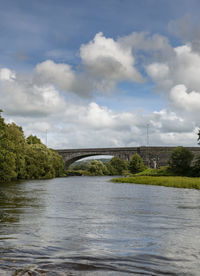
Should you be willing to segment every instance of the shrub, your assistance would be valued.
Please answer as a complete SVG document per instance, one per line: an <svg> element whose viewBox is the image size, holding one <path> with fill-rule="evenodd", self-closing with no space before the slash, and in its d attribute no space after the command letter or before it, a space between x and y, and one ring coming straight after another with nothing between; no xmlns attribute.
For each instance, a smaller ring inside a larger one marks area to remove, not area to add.
<svg viewBox="0 0 200 276"><path fill-rule="evenodd" d="M129 164L129 168L130 172L134 174L137 173L144 171L146 168L143 162L143 160L140 155L136 153L137 154L134 154Z"/></svg>
<svg viewBox="0 0 200 276"><path fill-rule="evenodd" d="M172 153L169 160L169 168L171 172L177 175L186 175L189 173L192 160L194 155L187 149L181 146L180 146L176 148L175 148Z"/></svg>
<svg viewBox="0 0 200 276"><path fill-rule="evenodd" d="M123 171L128 169L128 163L124 160L118 157L114 157L106 164L107 170L108 168L108 173L111 175L122 175Z"/></svg>

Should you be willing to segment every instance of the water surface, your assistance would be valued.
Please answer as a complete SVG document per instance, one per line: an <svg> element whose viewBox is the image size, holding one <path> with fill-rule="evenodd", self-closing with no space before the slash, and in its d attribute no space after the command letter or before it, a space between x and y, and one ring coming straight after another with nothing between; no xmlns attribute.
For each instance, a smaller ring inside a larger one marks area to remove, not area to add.
<svg viewBox="0 0 200 276"><path fill-rule="evenodd" d="M196 190L169 188L165 187L114 183L109 182L110 177L68 177L42 181L27 181L20 183L0 184L0 276L15 275L159 275L200 275L200 192Z"/></svg>

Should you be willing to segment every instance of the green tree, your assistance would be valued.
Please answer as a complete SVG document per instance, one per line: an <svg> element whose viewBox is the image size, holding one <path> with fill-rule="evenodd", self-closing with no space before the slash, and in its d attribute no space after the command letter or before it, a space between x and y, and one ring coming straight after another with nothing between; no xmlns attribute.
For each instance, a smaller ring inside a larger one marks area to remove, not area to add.
<svg viewBox="0 0 200 276"><path fill-rule="evenodd" d="M0 110L0 182L2 182L11 181L11 180L16 178L17 177L16 166L16 155L11 149L13 144L10 140L10 136L8 131L8 127L5 123L4 120L1 115L2 110Z"/></svg>
<svg viewBox="0 0 200 276"><path fill-rule="evenodd" d="M131 160L129 164L129 168L130 172L134 174L140 172L144 171L146 167L145 166L143 162L143 160L139 154L137 153L133 155Z"/></svg>
<svg viewBox="0 0 200 276"><path fill-rule="evenodd" d="M6 131L6 136L7 146L4 147L10 152L14 153L15 155L16 176L16 178L21 179L23 179L25 174L26 169L25 166L25 145L26 143L24 135L22 128L18 126L14 123L10 123L12 124L7 124Z"/></svg>
<svg viewBox="0 0 200 276"><path fill-rule="evenodd" d="M171 172L177 175L186 175L188 174L191 167L191 163L193 159L194 156L192 152L185 148L181 146L179 146L174 149L169 159L169 168Z"/></svg>
<svg viewBox="0 0 200 276"><path fill-rule="evenodd" d="M64 175L65 169L65 164L63 159L57 152L47 148L44 144L41 143L40 139L35 136L30 135L26 140L24 134L22 128L13 123L9 124L5 123L1 115L1 109L0 111L0 182L10 181L16 179L32 179L47 178L51 178Z"/></svg>
<svg viewBox="0 0 200 276"><path fill-rule="evenodd" d="M41 144L28 144L26 148L26 157L25 155L26 164L27 178L32 179L41 179L52 178L56 177L61 176L64 174L65 166L64 160L62 158L58 153L52 150L47 148L45 145Z"/></svg>
<svg viewBox="0 0 200 276"><path fill-rule="evenodd" d="M98 175L102 175L100 176L107 174L108 174L106 166L103 163L103 162L95 160L94 160L88 163L88 170L89 174L93 176Z"/></svg>
<svg viewBox="0 0 200 276"><path fill-rule="evenodd" d="M36 136L31 135L26 138L26 142L29 144L42 144L41 140Z"/></svg>
<svg viewBox="0 0 200 276"><path fill-rule="evenodd" d="M15 154L4 149L0 149L0 182L8 182L17 177L16 169L15 164L15 158L16 158Z"/></svg>
<svg viewBox="0 0 200 276"><path fill-rule="evenodd" d="M198 140L198 145L200 145L200 129L199 129L197 135L198 135L197 142Z"/></svg>
<svg viewBox="0 0 200 276"><path fill-rule="evenodd" d="M128 162L127 162L124 160L118 157L114 157L106 164L107 170L108 168L108 173L111 175L122 175L122 173L123 171L128 169Z"/></svg>
<svg viewBox="0 0 200 276"><path fill-rule="evenodd" d="M200 155L198 156L197 157L191 169L190 177L191 176L200 177Z"/></svg>

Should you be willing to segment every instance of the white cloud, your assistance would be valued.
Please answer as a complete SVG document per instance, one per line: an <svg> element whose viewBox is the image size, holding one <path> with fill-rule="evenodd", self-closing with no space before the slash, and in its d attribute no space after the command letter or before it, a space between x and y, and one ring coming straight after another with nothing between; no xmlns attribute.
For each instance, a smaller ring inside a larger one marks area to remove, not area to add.
<svg viewBox="0 0 200 276"><path fill-rule="evenodd" d="M157 91L165 93L166 97L169 101L169 108L177 114L181 116L186 119L186 121L190 120L192 127L199 126L200 122L199 116L197 116L200 109L200 77L199 79L200 71L200 54L193 51L189 45L183 45L175 48L174 49L175 56L169 58L162 63L156 62L149 64L146 68L147 73L156 84L157 86ZM170 120L168 117L168 123Z"/></svg>
<svg viewBox="0 0 200 276"><path fill-rule="evenodd" d="M196 114L197 115L200 109L200 93L195 91L187 92L187 89L185 85L178 85L174 87L173 87L170 92L170 99L175 106L189 112L195 112Z"/></svg>
<svg viewBox="0 0 200 276"><path fill-rule="evenodd" d="M134 66L135 60L133 56L131 51L131 47L126 47L122 45L113 39L104 37L102 33L97 33L94 39L87 44L81 46L80 51L80 56L83 62L84 68L91 77L95 79L98 88L101 87L105 89L107 85L109 88L114 86L118 81L126 80L136 82L142 82L143 78Z"/></svg>
<svg viewBox="0 0 200 276"><path fill-rule="evenodd" d="M25 76L20 76L6 68L1 70L0 92L1 98L0 103L2 108L8 114L14 115L31 116L46 116L53 113L57 112L65 108L65 103L57 90L53 86L48 84L40 86L34 83L32 79Z"/></svg>
<svg viewBox="0 0 200 276"><path fill-rule="evenodd" d="M80 56L82 60L82 66L75 70L69 64L56 63L50 59L38 64L31 74L21 75L7 68L0 69L0 108L4 109L18 124L23 126L27 135L31 133L38 135L45 141L45 129L49 130L48 136L49 146L54 148L132 146L146 145L146 127L149 123L150 145L196 145L196 135L195 130L200 122L197 115L200 104L200 55L187 44L173 49L165 37L158 35L151 36L146 33L135 33L118 39L106 38L102 33L98 33L90 43L80 46ZM95 95L92 101L78 98L79 96L86 97L97 90L106 92L114 88L120 81L141 82L145 80L136 68L139 51L146 51L140 62L140 68L145 68L148 75L157 86L157 90L166 94L171 104L162 110L153 112L145 115L135 111L127 111L117 112L108 107L99 105L95 100ZM71 96L71 92L78 96ZM76 97L77 101L71 101Z"/></svg>
<svg viewBox="0 0 200 276"><path fill-rule="evenodd" d="M7 68L4 68L0 69L0 81L11 81L16 78L15 72L14 72Z"/></svg>
<svg viewBox="0 0 200 276"><path fill-rule="evenodd" d="M156 54L156 58L161 58L171 56L173 55L173 49L168 40L167 37L157 34L152 35L147 32L134 32L129 35L122 37L119 38L118 41L120 44L129 48L130 46L134 53L141 50L151 54L152 55Z"/></svg>
<svg viewBox="0 0 200 276"><path fill-rule="evenodd" d="M67 64L57 64L52 61L53 60L48 60L41 63L36 66L35 70L39 79L44 83L54 84L58 86L61 90L71 91L75 80L75 74L72 70L70 66Z"/></svg>
<svg viewBox="0 0 200 276"><path fill-rule="evenodd" d="M175 56L168 59L161 63L155 62L146 66L147 73L158 85L162 89L169 92L172 87L180 84L184 84L189 90L200 90L200 77L199 79L200 71L200 55L192 51L191 47L187 45L183 45L175 48L174 49Z"/></svg>

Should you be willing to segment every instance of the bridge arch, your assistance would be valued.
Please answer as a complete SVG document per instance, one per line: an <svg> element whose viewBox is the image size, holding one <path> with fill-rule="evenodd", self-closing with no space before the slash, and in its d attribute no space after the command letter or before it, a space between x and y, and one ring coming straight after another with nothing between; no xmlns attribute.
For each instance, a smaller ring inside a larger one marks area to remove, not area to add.
<svg viewBox="0 0 200 276"><path fill-rule="evenodd" d="M65 164L67 169L71 166L70 165L79 160L89 157L96 156L100 156L100 155L104 156L106 154L90 154L92 155L88 155L78 156L74 157L66 161L65 160Z"/></svg>
<svg viewBox="0 0 200 276"><path fill-rule="evenodd" d="M84 158L93 156L106 155L116 157L118 157L124 160L128 161L131 159L132 155L136 153L137 152L136 148L132 148L132 150L127 151L123 149L121 150L118 148L110 148L112 149L106 148L101 148L97 149L89 149L69 150L57 150L58 153L62 155L63 159L65 160L66 168L68 169L70 165L76 161L77 161Z"/></svg>

